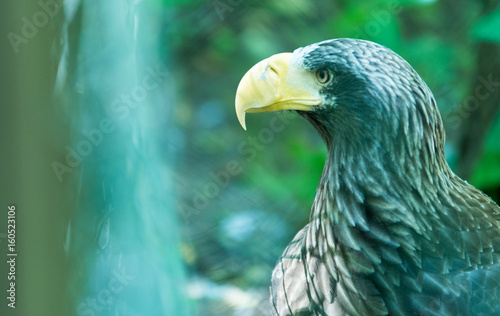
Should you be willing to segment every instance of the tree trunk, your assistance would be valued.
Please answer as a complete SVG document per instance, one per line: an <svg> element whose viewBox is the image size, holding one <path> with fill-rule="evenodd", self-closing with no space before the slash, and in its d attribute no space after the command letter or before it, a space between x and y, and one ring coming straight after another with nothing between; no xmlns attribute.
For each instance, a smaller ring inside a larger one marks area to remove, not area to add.
<svg viewBox="0 0 500 316"><path fill-rule="evenodd" d="M477 75L473 79L469 95L464 101L458 112L463 120L462 121L460 137L458 143L459 161L457 173L462 177L466 179L470 177L474 171L474 167L481 156L486 138L491 126L500 110L500 88L498 84L500 81L500 45L495 43L483 42L479 42L477 49ZM488 14L498 7L498 1L483 0L484 14ZM497 84L491 84L493 82Z"/></svg>

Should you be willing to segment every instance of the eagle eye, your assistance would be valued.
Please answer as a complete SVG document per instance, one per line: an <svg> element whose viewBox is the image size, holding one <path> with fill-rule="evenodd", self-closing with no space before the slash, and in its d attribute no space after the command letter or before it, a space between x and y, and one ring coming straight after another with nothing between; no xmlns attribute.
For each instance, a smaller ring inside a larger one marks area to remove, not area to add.
<svg viewBox="0 0 500 316"><path fill-rule="evenodd" d="M330 72L329 70L325 68L321 68L316 71L316 79L317 79L319 83L324 84L328 83L332 77Z"/></svg>

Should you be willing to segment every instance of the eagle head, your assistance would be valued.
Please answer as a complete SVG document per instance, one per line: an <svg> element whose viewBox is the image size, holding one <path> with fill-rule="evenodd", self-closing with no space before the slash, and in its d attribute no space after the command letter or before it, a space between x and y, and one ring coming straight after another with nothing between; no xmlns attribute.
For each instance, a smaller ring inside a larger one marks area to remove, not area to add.
<svg viewBox="0 0 500 316"><path fill-rule="evenodd" d="M343 38L319 42L296 50L292 53L283 53L272 56L258 63L247 72L239 84L236 97L236 113L241 124L246 130L245 113L266 112L281 110L295 110L315 127L325 141L329 150L339 152L339 155L355 155L372 159L375 151L382 159L398 160L404 164L406 157L418 157L425 151L422 161L438 164L444 164L444 132L441 118L431 91L413 68L400 56L386 47L369 41Z"/></svg>

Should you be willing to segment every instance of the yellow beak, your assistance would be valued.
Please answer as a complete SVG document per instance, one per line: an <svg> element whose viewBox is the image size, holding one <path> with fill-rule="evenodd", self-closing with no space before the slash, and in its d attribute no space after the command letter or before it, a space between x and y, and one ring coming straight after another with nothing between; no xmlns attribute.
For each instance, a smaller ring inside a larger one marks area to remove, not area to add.
<svg viewBox="0 0 500 316"><path fill-rule="evenodd" d="M314 79L314 74L294 65L289 64L293 53L281 53L270 57L258 63L249 70L241 80L237 89L235 104L236 112L239 122L246 131L245 116L246 113L269 112L281 110L293 110L310 111L312 107L316 106L322 103L322 99L319 95L319 87L317 83Z"/></svg>

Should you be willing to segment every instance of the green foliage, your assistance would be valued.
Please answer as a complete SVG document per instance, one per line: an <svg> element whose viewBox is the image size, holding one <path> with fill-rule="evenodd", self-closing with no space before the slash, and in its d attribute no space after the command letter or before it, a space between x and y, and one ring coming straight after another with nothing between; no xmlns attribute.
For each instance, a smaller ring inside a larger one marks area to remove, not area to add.
<svg viewBox="0 0 500 316"><path fill-rule="evenodd" d="M496 122L493 127L486 140L486 142L483 155L477 166L473 176L471 179L471 183L479 188L486 189L498 188L500 185L500 118L497 118Z"/></svg>
<svg viewBox="0 0 500 316"><path fill-rule="evenodd" d="M304 205L304 213L309 215L310 209L324 165L326 156L326 149L322 144L318 145L312 145L299 135L298 139L287 140L285 148L281 149L285 152L273 157L266 156L258 163L249 166L251 178L256 180L251 182L257 188L268 194L270 198L277 197L281 199L295 199Z"/></svg>
<svg viewBox="0 0 500 316"><path fill-rule="evenodd" d="M477 40L488 41L493 42L500 43L500 7L498 9L483 17L478 21L472 30L472 36Z"/></svg>

